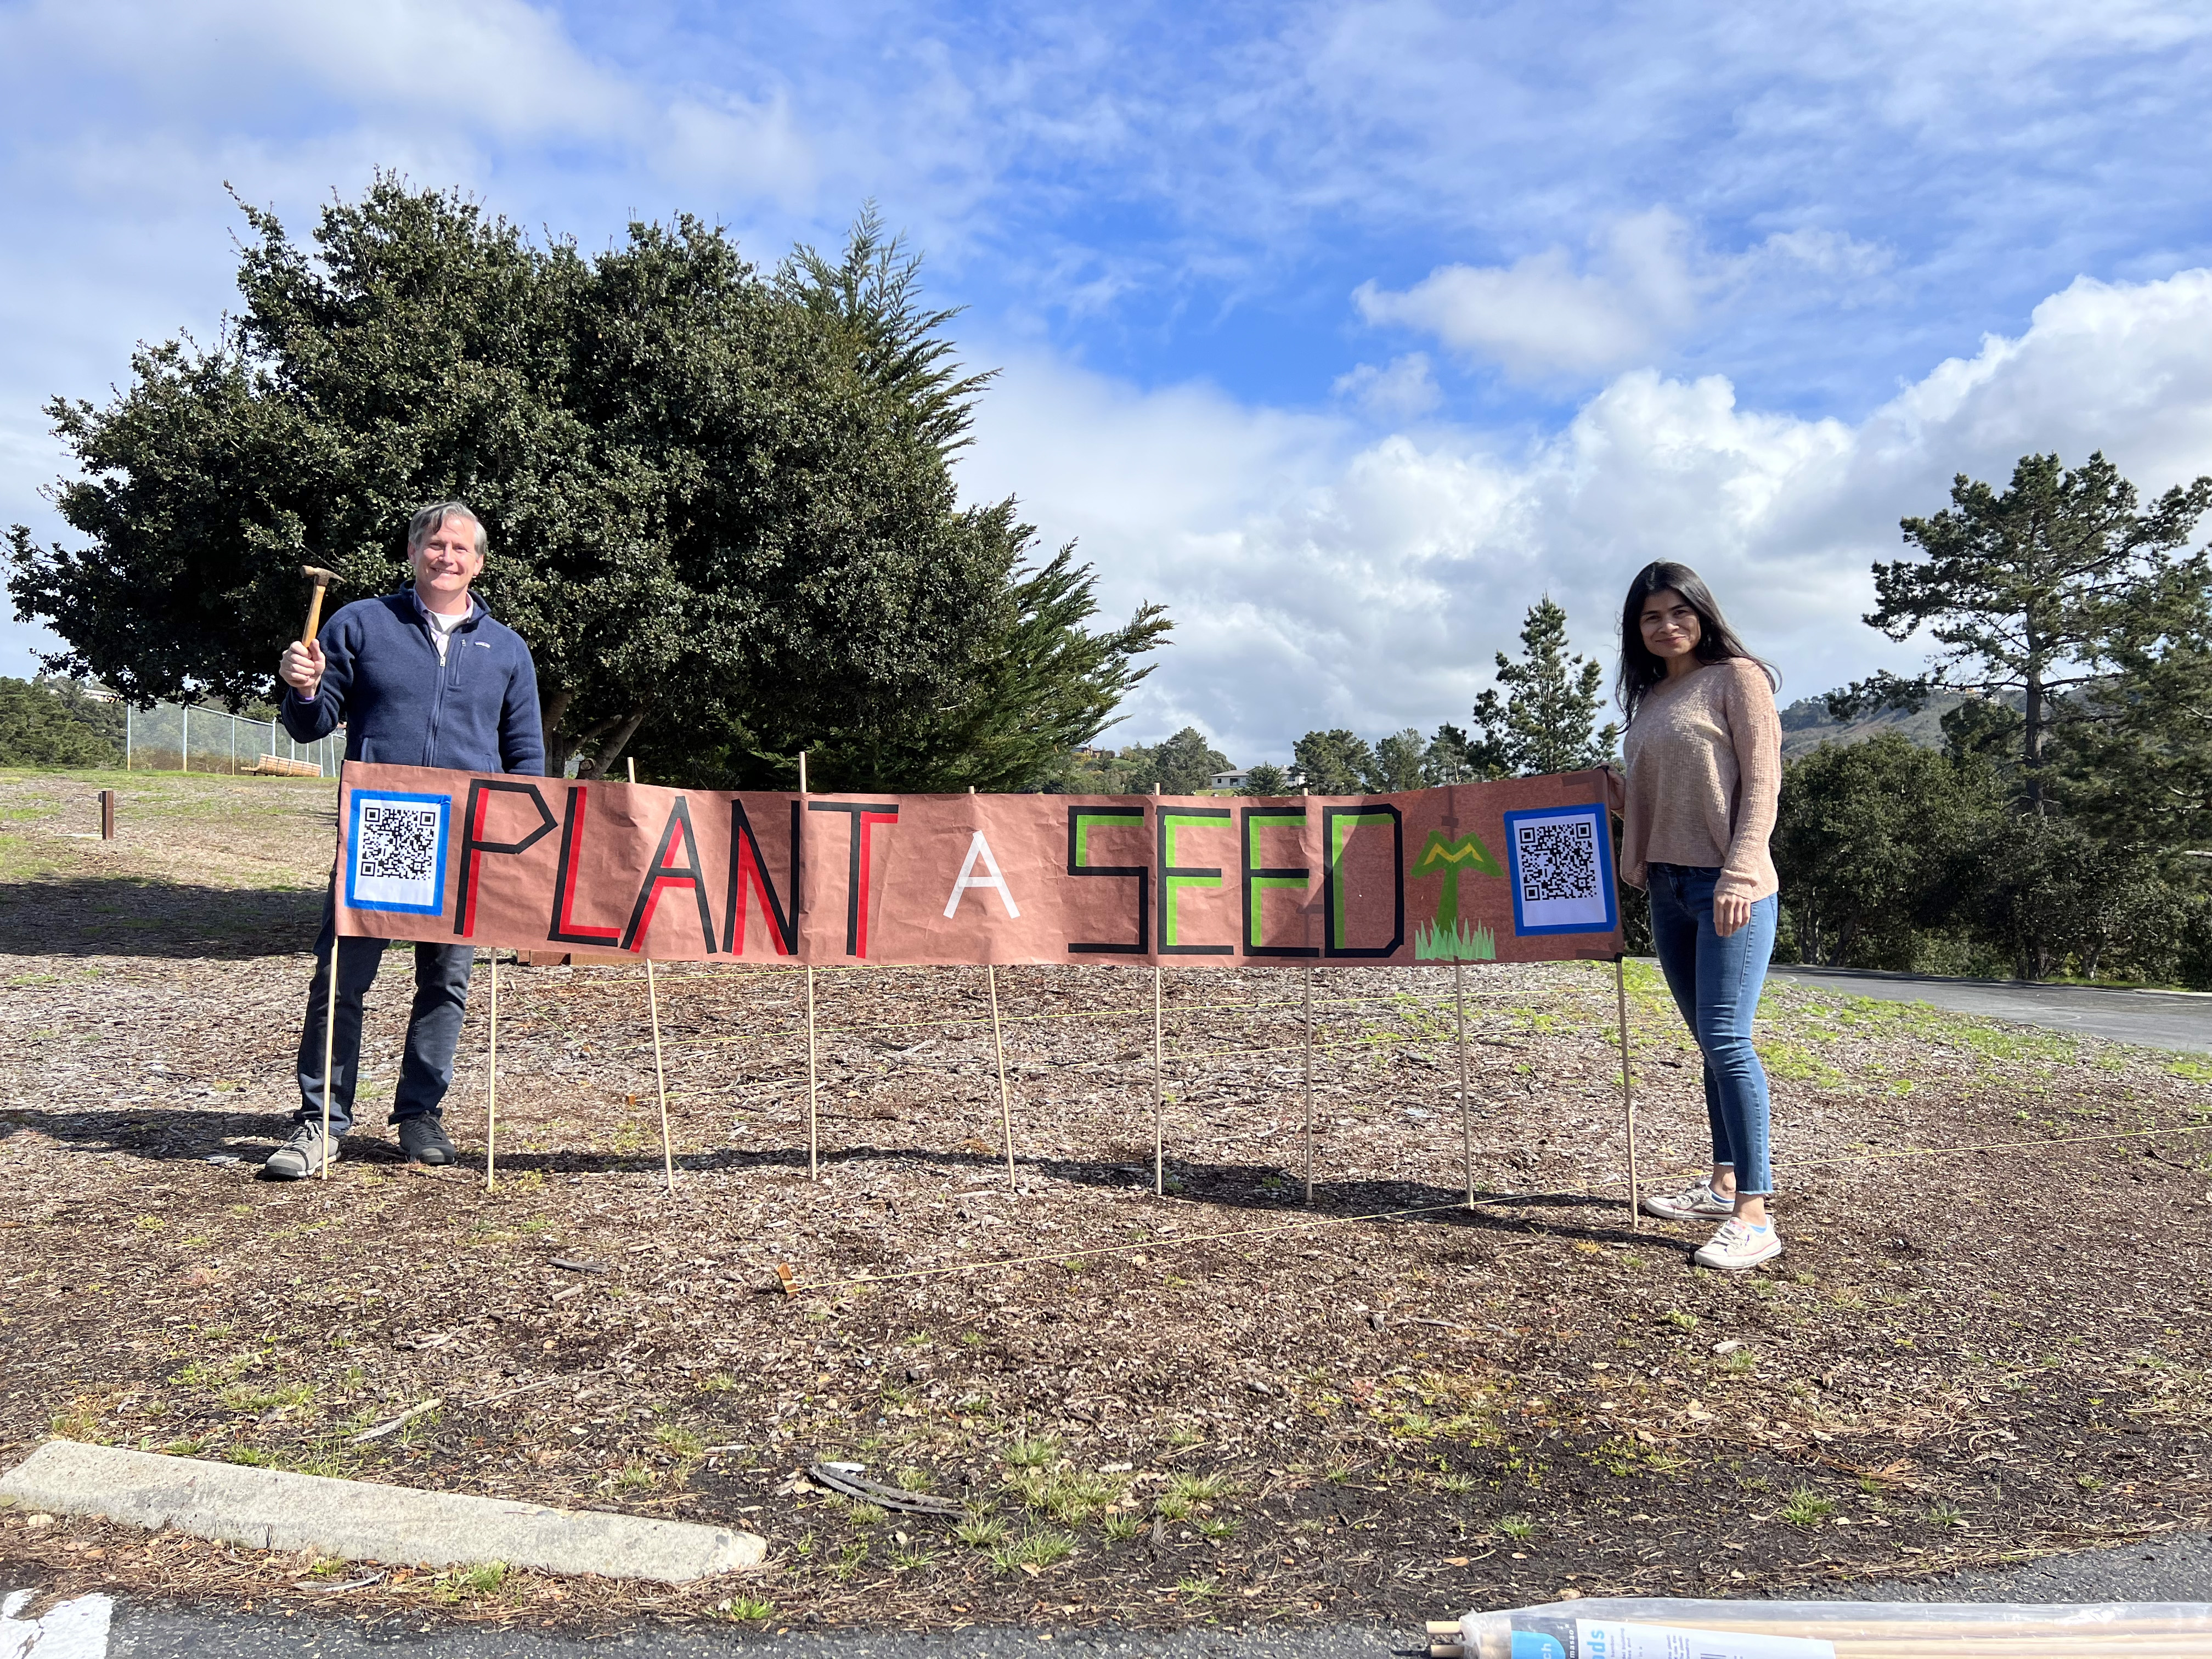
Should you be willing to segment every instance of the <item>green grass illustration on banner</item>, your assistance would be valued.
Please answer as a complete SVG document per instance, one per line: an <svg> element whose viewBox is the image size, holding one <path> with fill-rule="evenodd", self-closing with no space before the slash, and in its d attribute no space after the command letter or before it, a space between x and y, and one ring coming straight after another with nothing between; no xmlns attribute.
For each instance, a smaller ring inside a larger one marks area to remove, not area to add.
<svg viewBox="0 0 2212 1659"><path fill-rule="evenodd" d="M1415 877L1436 875L1442 878L1437 909L1433 922L1416 925L1413 943L1417 961L1492 961L1497 957L1494 933L1480 924L1463 925L1459 918L1459 878L1468 871L1502 878L1506 872L1477 836L1470 835L1449 841L1441 830L1432 830L1409 872Z"/></svg>

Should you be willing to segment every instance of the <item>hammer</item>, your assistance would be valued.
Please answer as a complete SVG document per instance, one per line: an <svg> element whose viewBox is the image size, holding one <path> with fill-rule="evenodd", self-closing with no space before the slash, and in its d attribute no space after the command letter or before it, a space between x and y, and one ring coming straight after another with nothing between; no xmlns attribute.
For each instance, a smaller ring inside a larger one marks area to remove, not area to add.
<svg viewBox="0 0 2212 1659"><path fill-rule="evenodd" d="M323 568L302 565L302 574L313 580L313 588L301 642L304 645L316 639L325 590L342 580L336 572Z"/></svg>

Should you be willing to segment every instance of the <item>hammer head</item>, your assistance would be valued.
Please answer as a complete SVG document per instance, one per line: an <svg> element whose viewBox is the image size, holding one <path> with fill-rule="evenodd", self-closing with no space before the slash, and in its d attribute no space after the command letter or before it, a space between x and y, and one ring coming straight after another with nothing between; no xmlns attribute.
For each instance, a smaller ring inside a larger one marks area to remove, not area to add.
<svg viewBox="0 0 2212 1659"><path fill-rule="evenodd" d="M337 583L342 580L337 573L323 568L302 565L301 569L303 574L311 579L316 588L321 589Z"/></svg>

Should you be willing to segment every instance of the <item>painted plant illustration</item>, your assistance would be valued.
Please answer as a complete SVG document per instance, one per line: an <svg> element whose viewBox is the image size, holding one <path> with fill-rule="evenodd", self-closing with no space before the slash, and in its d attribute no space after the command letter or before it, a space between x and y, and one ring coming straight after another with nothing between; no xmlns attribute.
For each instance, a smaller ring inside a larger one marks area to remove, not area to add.
<svg viewBox="0 0 2212 1659"><path fill-rule="evenodd" d="M1417 961L1492 961L1496 957L1495 933L1480 924L1462 925L1459 915L1459 881L1468 872L1502 878L1506 872L1478 836L1471 835L1449 840L1442 830L1432 830L1409 872L1415 877L1441 876L1438 906L1433 921L1417 925L1413 939Z"/></svg>

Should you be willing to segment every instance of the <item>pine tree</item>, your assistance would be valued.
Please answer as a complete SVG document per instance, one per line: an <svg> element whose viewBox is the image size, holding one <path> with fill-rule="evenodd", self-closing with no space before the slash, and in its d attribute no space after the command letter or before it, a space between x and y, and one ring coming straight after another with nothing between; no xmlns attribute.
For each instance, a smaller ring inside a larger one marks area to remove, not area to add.
<svg viewBox="0 0 2212 1659"><path fill-rule="evenodd" d="M1366 742L1347 729L1309 732L1294 744L1293 764L1311 793L1327 795L1346 795L1361 793L1365 777L1374 769L1374 754Z"/></svg>
<svg viewBox="0 0 2212 1659"><path fill-rule="evenodd" d="M1414 791L1423 787L1424 741L1418 729L1407 728L1382 738L1374 747L1373 759L1364 775L1365 787L1372 793L1389 793Z"/></svg>
<svg viewBox="0 0 2212 1659"><path fill-rule="evenodd" d="M1988 701L1974 711L1974 724L2004 726L2020 775L2025 811L2041 817L2056 805L2051 770L2073 726L2107 718L2093 691L2132 642L2155 641L2190 624L2208 582L2208 554L2179 552L2212 503L2212 477L2201 477L2139 510L2137 489L2100 453L2070 472L2055 454L2021 457L2004 491L1957 474L1948 507L1930 517L1902 520L1903 537L1922 556L1875 566L1878 607L1863 620L1900 641L1925 626L1937 647L1930 672L1912 679L1882 673L1828 697L1838 719L1886 705L1917 708L1937 690L1972 690Z"/></svg>
<svg viewBox="0 0 2212 1659"><path fill-rule="evenodd" d="M1612 760L1620 727L1610 722L1598 729L1595 720L1602 701L1601 665L1567 651L1566 612L1546 594L1528 611L1522 631L1522 657L1517 663L1497 653L1497 678L1508 693L1502 700L1494 690L1480 694L1473 712L1480 736L1468 748L1478 775L1537 775L1579 770L1606 765Z"/></svg>

